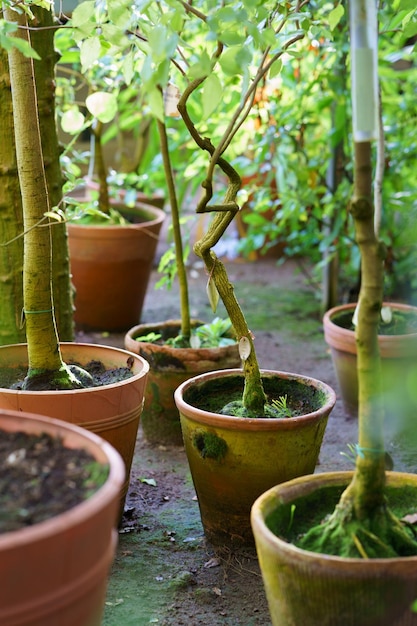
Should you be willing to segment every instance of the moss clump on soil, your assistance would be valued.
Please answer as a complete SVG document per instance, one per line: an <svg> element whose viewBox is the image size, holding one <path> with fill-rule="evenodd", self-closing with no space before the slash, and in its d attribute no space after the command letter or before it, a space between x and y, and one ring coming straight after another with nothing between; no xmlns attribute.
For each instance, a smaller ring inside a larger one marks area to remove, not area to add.
<svg viewBox="0 0 417 626"><path fill-rule="evenodd" d="M224 458L228 449L227 443L221 438L214 433L208 432L196 432L193 438L194 445L199 451L202 457L211 459L220 460Z"/></svg>
<svg viewBox="0 0 417 626"><path fill-rule="evenodd" d="M406 311L392 310L392 317L390 322L385 322L381 321L378 327L378 335L388 336L412 334L417 333L417 314L413 311ZM353 331L356 330L352 322L353 314L353 310L340 312L336 315L332 316L331 321L336 325L342 328Z"/></svg>
<svg viewBox="0 0 417 626"><path fill-rule="evenodd" d="M308 496L295 500L290 504L278 507L266 520L267 526L273 533L302 549L323 554L353 558L390 558L396 556L411 556L417 554L416 529L400 520L407 515L417 511L415 488L408 486L400 488L386 487L386 497L389 504L374 521L380 528L385 524L386 532L370 527L366 528L353 518L343 525L345 529L342 534L340 516L333 515L338 509L343 488L333 486L317 490ZM388 548L386 542L393 544L392 550ZM352 540L352 533L357 539Z"/></svg>
<svg viewBox="0 0 417 626"><path fill-rule="evenodd" d="M267 409L263 415L251 413L245 409L241 411L244 380L242 376L232 375L207 381L202 385L188 389L184 395L185 402L209 412L241 417L258 418L282 418L282 413L273 404L274 400L279 402L280 398L286 397L287 405L292 417L302 416L317 410L323 405L325 394L321 390L294 379L279 378L271 376L263 376L262 380L267 399Z"/></svg>

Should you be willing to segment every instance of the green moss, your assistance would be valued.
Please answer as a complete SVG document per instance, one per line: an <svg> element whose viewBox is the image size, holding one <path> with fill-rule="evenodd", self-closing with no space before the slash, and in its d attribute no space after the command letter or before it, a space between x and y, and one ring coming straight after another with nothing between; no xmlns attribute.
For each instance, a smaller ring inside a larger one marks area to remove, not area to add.
<svg viewBox="0 0 417 626"><path fill-rule="evenodd" d="M220 460L224 458L227 452L228 448L226 441L218 436L214 433L201 431L195 433L193 440L194 445L199 451L203 458L209 458L217 460Z"/></svg>

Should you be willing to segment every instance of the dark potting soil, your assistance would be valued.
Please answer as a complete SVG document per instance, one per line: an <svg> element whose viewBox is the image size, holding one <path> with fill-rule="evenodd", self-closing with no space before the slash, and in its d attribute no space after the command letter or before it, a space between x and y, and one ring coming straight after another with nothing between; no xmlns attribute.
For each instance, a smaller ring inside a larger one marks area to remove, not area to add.
<svg viewBox="0 0 417 626"><path fill-rule="evenodd" d="M89 373L93 380L92 387L96 387L116 383L128 379L133 375L128 361L127 367L107 369L101 361L94 360L84 365L77 363L69 363L69 365L74 365L81 368ZM22 389L22 385L28 369L22 367L16 368L5 368L1 367L0 370L0 388L7 389Z"/></svg>
<svg viewBox="0 0 417 626"><path fill-rule="evenodd" d="M380 322L378 329L378 334L386 336L401 335L417 333L417 315L415 311L408 312L404 311L392 310L392 320L388 323ZM332 322L338 326L345 329L354 331L355 327L352 323L353 311L349 311L340 313L332 317Z"/></svg>
<svg viewBox="0 0 417 626"><path fill-rule="evenodd" d="M108 466L97 462L92 455L83 449L72 449L64 446L61 440L46 433L35 435L22 432L9 432L0 430L0 533L18 530L38 523L64 512L87 499L104 484L109 470Z"/></svg>
<svg viewBox="0 0 417 626"><path fill-rule="evenodd" d="M323 405L324 393L315 387L309 386L295 379L276 378L265 376L262 380L268 403L278 402L278 404L283 402L288 410L288 414L284 411L280 413L279 409L257 416L250 415L249 417L279 418L298 417L316 411ZM203 387L196 386L188 389L184 395L184 399L189 403L206 411L244 417L249 416L230 412L236 408L236 404L241 401L243 390L243 376L229 376L225 378L216 378L205 382Z"/></svg>

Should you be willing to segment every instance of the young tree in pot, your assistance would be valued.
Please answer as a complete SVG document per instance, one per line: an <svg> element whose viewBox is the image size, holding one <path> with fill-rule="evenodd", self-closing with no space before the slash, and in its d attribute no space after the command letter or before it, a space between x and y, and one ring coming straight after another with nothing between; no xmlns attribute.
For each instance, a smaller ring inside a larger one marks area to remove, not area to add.
<svg viewBox="0 0 417 626"><path fill-rule="evenodd" d="M26 369L26 378L21 384L18 379L14 387L5 386L0 389L0 407L24 410L29 409L43 415L60 418L98 432L118 449L126 465L126 479L121 496L122 506L128 488L129 476L149 366L144 359L119 349L87 344L60 343L55 322L51 280L52 270L50 207L44 170L44 161L38 123L36 84L31 55L34 54L28 43L30 9L23 5L27 12L18 13L8 6L5 10L7 28L12 32L8 42L17 161L22 198L24 221L24 304L27 344L0 347L2 364L12 368L19 378L19 366ZM96 384L91 375L74 363L88 364L101 362L105 369L117 370L121 375L116 382L112 379Z"/></svg>
<svg viewBox="0 0 417 626"><path fill-rule="evenodd" d="M22 281L23 247L23 217L19 181L17 173L13 121L12 99L8 77L7 38L2 41L6 47L1 49L1 70L4 77L1 102L3 162L4 170L1 179L2 227L1 272L5 279L1 281L1 291L0 298L4 303L0 325L0 344L4 345L25 341L25 330L21 320L23 293ZM53 46L53 15L46 8L33 6L32 10L41 29L31 34L31 43L38 56L34 61L38 102L40 133L42 138L45 166L45 173L51 207L57 207L62 210L62 178L59 162L59 148L54 117L54 68L56 61L56 53ZM54 288L54 306L58 330L62 341L72 341L74 332L73 325L72 298L66 225L63 221L55 223L51 233L54 261L52 268L52 277Z"/></svg>
<svg viewBox="0 0 417 626"><path fill-rule="evenodd" d="M198 8L187 3L178 8L178 16L168 3L161 13L148 12L139 33L146 56L142 78L157 100L160 88L166 85L161 76L168 81L167 55L161 40L165 35L172 57L178 44L182 55L173 62L184 85L178 104L178 110L196 146L196 152L208 155L207 173L202 183L203 197L197 207L197 214L214 213L208 232L193 248L203 260L207 269L209 298L214 309L220 296L224 303L239 341L244 370L215 371L195 377L181 384L174 394L180 413L185 446L197 494L206 537L214 544L250 543L252 539L249 522L250 505L264 487L297 475L314 471L327 419L335 400L334 392L324 384L301 376L260 370L251 333L227 275L226 268L212 249L222 236L238 210L238 194L242 180L225 155L252 107L258 85L275 66L279 72L280 60L305 34L300 22L308 29L308 16L305 3L291 2L284 7L276 3L259 2L249 7L239 5L214 8L202 2ZM230 90L232 97L211 124L208 118L195 122L201 110L198 103L201 93L204 111L211 111ZM234 405L219 406L219 391L224 378L229 398L240 396L237 418ZM216 181L228 179L225 199L221 202L214 200ZM303 407L296 417L284 420L295 396ZM166 31L170 24L179 24L176 31ZM307 390L311 397L300 401L300 396ZM207 405L212 390L217 398ZM190 58L186 60L184 51L190 51ZM155 106L156 116L163 117ZM154 69L151 78L148 67Z"/></svg>
<svg viewBox="0 0 417 626"><path fill-rule="evenodd" d="M359 437L355 472L318 474L309 481L307 477L278 486L263 495L255 502L252 512L252 522L273 624L350 624L394 624L401 626L417 623L413 607L417 590L417 534L406 514L415 511L416 480L414 475L386 472L384 441L384 410L381 365L378 342L378 327L382 302L385 248L375 232L372 192L372 141L375 137L376 103L378 98L377 77L377 46L376 7L374 1L356 0L351 5L351 41L354 150L354 191L350 209L353 219L362 262L362 276L356 333L358 352L359 406ZM306 532L312 513L327 499L327 503ZM403 17L411 18L416 12L404 3ZM402 514L394 514L394 504Z"/></svg>
<svg viewBox="0 0 417 626"><path fill-rule="evenodd" d="M24 243L23 286L23 298L29 361L29 368L25 383L25 389L42 388L50 386L54 388L78 388L83 386L82 381L73 368L68 367L62 360L55 321L51 282L51 225L48 213L52 208L49 201L39 129L35 75L31 57L23 54L21 50L29 51L28 26L27 16L24 12L18 13L7 6L4 12L7 20L20 28L12 35L18 40L26 43L26 47L17 43L11 46L9 52L9 68L12 93L16 154L23 208L25 238ZM79 372L80 377L88 378L87 373Z"/></svg>

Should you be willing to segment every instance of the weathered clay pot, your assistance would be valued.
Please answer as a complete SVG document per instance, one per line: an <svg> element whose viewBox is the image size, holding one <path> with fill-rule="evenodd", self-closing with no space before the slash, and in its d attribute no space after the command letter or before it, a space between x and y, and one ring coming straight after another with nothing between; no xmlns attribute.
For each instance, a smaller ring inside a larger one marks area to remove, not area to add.
<svg viewBox="0 0 417 626"><path fill-rule="evenodd" d="M241 397L243 390L243 374L241 370L228 370L209 373L194 377L183 383L175 392L175 400L180 413L184 442L192 477L197 495L205 534L210 543L220 545L247 544L254 543L250 523L250 509L255 499L266 490L276 484L301 475L314 472L329 414L335 403L335 393L329 386L317 380L283 372L263 371L262 375L265 391L271 398L286 395L304 399L305 415L298 417L277 419L265 418L247 419L222 415L217 412L224 403L220 397L226 390L228 401Z"/></svg>
<svg viewBox="0 0 417 626"><path fill-rule="evenodd" d="M414 428L414 416L417 410L417 395L416 391L417 373L417 332L401 335L378 335L378 342L381 355L384 397L384 401L386 412L387 432L400 432L410 427ZM335 307L326 312L323 321L325 340L330 347L333 364L335 369L345 408L351 415L357 415L358 403L357 351L354 331L340 326L340 320L348 314L353 314L357 304L353 303ZM408 313L415 313L417 320L417 308L408 305L396 303L383 303L393 309ZM412 425L409 424L410 417L413 421Z"/></svg>
<svg viewBox="0 0 417 626"><path fill-rule="evenodd" d="M273 626L417 626L417 614L410 609L417 596L417 557L378 559L343 558L315 553L298 548L287 540L289 529L296 534L300 523L305 528L318 523L328 514L332 512L342 492L352 478L352 472L334 472L302 477L274 487L259 497L252 507L251 518L259 560ZM404 514L415 510L417 495L417 475L394 473L387 472L387 494L393 510L398 504Z"/></svg>
<svg viewBox="0 0 417 626"><path fill-rule="evenodd" d="M149 364L141 357L121 349L93 344L61 343L62 358L68 363L77 363L82 366L93 360L101 361L109 369L127 366L128 360L132 362L131 369L133 376L123 381L98 387L64 391L25 391L0 388L0 408L11 410L33 412L65 421L82 427L99 435L112 444L120 454L125 462L126 478L121 490L121 513L129 484L130 472L149 369ZM21 368L27 369L28 365L26 343L0 347L0 367Z"/></svg>
<svg viewBox="0 0 417 626"><path fill-rule="evenodd" d="M150 366L144 407L141 419L141 424L145 437L150 443L163 444L182 445L183 441L178 410L174 400L174 391L181 383L189 378L208 371L238 367L240 362L237 344L225 347L211 348L175 348L166 344L138 341L134 338L153 332L160 333L165 340L177 336L181 325L179 320L169 320L156 324L144 324L133 327L125 336L125 346L127 350L138 353L149 362ZM204 323L193 319L192 325L197 326Z"/></svg>
<svg viewBox="0 0 417 626"><path fill-rule="evenodd" d="M124 330L139 322L156 251L160 230L166 215L163 211L150 205L139 205L135 208L122 211L138 221L127 225L84 225L68 223L68 236L72 277L75 290L75 307L74 320L81 327L100 330Z"/></svg>
<svg viewBox="0 0 417 626"><path fill-rule="evenodd" d="M101 626L109 571L114 557L117 540L115 525L119 507L120 492L124 478L124 464L119 455L110 444L92 433L68 423L50 418L18 411L0 411L0 429L38 434L44 432L61 438L67 447L87 449L100 463L109 464L109 475L103 486L89 498L66 512L36 524L14 531L0 534L0 623L5 626Z"/></svg>

